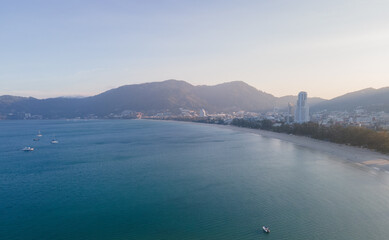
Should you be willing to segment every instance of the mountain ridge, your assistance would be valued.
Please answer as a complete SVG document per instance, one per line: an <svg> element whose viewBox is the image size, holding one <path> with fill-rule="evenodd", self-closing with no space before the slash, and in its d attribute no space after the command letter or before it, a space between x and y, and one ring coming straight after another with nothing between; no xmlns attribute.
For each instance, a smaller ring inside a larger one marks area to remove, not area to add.
<svg viewBox="0 0 389 240"><path fill-rule="evenodd" d="M312 109L314 111L322 110L324 109L332 111L335 110L344 111L348 111L360 107L366 108L368 110L378 110L380 109L389 112L389 87L377 88L379 89L371 88L367 88L345 94L326 101L321 102L316 104Z"/></svg>
<svg viewBox="0 0 389 240"><path fill-rule="evenodd" d="M211 86L201 85L196 86L181 80L170 79L165 81L125 85L92 96L80 98L66 98L62 97L42 99L38 99L31 97L22 97L7 95L0 96L0 115L23 113L29 113L35 115L40 115L44 118L65 118L84 117L90 115L101 117L126 111L144 112L150 114L167 111L174 113L179 113L181 108L197 110L204 109L209 113L221 112L246 111L261 112L272 110L275 106L284 110L289 102L295 104L297 97L292 95L277 97L257 89L242 81L233 81ZM369 88L350 93L328 100L317 98L308 98L312 111L340 109L344 106L348 108L357 107L351 103L361 103L361 98L371 105L378 106L375 97L378 93L378 100L389 104L389 87L378 89Z"/></svg>

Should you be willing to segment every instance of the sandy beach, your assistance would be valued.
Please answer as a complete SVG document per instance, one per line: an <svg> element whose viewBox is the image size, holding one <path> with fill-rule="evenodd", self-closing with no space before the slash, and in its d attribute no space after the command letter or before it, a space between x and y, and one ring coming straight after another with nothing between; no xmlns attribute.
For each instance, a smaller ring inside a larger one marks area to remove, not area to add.
<svg viewBox="0 0 389 240"><path fill-rule="evenodd" d="M257 129L253 129L228 125L211 124L192 122L178 121L180 122L189 124L210 125L222 128L249 133L256 134L264 137L277 139L295 144L299 146L308 148L314 150L324 152L336 158L355 164L359 166L389 173L389 154L383 154L373 150L329 142L302 136L292 135ZM164 121L169 121L176 122L175 120L161 120Z"/></svg>
<svg viewBox="0 0 389 240"><path fill-rule="evenodd" d="M238 127L229 125L216 125L221 127L244 132L256 134L266 137L278 139L284 141L290 142L299 146L306 147L315 150L323 152L333 156L356 164L362 166L370 167L376 170L379 170L389 172L389 156L372 150L340 144L314 139L307 137L302 136L290 135L283 133L279 133L268 131Z"/></svg>

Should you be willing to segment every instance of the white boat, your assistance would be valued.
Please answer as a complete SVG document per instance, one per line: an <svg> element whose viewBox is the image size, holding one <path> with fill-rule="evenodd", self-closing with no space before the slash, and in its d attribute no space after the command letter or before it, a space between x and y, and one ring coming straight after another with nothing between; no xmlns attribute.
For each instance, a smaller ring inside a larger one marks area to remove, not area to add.
<svg viewBox="0 0 389 240"><path fill-rule="evenodd" d="M60 141L56 140L55 136L51 141L52 144L58 144L59 142Z"/></svg>
<svg viewBox="0 0 389 240"><path fill-rule="evenodd" d="M25 147L21 150L26 152L33 151L34 151L34 148L32 147Z"/></svg>
<svg viewBox="0 0 389 240"><path fill-rule="evenodd" d="M57 144L60 142L56 139L55 135L53 135L53 139L51 140L51 144Z"/></svg>
<svg viewBox="0 0 389 240"><path fill-rule="evenodd" d="M263 226L262 228L265 233L270 233L270 231L269 227Z"/></svg>
<svg viewBox="0 0 389 240"><path fill-rule="evenodd" d="M42 135L39 129L37 136L38 137L42 137Z"/></svg>

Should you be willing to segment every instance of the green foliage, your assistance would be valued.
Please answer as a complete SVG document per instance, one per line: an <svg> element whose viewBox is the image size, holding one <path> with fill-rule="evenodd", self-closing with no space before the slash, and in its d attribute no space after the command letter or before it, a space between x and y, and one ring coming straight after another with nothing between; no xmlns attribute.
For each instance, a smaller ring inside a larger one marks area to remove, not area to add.
<svg viewBox="0 0 389 240"><path fill-rule="evenodd" d="M326 126L311 122L290 125L284 124L275 128L270 120L255 121L240 119L233 119L232 125L243 127L266 130L297 135L312 137L312 138L343 144L367 148L379 151L383 153L389 153L389 133L386 131L376 131L362 127L346 126L336 125Z"/></svg>

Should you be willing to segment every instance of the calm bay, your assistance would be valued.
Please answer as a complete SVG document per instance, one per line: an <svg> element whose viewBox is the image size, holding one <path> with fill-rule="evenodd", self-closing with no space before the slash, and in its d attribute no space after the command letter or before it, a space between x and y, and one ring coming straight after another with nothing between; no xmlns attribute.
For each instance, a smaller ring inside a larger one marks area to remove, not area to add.
<svg viewBox="0 0 389 240"><path fill-rule="evenodd" d="M0 239L178 239L324 239L387 239L389 235L389 174L382 172L374 172L340 160L326 154L276 139L266 138L253 134L207 125L162 121L132 120L52 120L48 121L0 121ZM270 226L271 234L264 234L261 229L262 224ZM31 152L20 151L25 145L36 148ZM39 141L33 141L39 129L43 135ZM49 143L54 136L60 142L56 144Z"/></svg>

